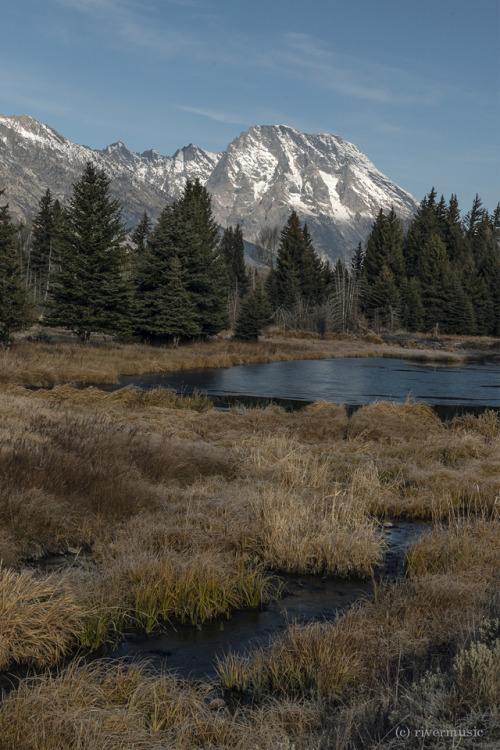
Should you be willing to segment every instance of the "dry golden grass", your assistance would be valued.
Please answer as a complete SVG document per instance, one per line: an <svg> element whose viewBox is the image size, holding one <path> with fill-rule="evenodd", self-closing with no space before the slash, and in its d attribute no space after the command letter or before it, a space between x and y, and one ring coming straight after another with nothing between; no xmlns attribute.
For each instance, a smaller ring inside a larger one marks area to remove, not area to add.
<svg viewBox="0 0 500 750"><path fill-rule="evenodd" d="M452 569L458 574L476 576L478 580L487 580L498 575L500 571L500 519L497 514L497 519L487 519L472 517L466 519L458 518L446 526L434 528L425 534L413 544L407 556L407 571L410 576L435 575Z"/></svg>
<svg viewBox="0 0 500 750"><path fill-rule="evenodd" d="M243 364L301 359L320 359L332 357L384 356L408 359L412 357L428 361L462 362L466 354L432 350L415 350L382 343L381 338L373 334L358 337L338 336L321 340L315 337L298 338L277 332L255 343L236 341L221 337L207 342L199 342L180 347L154 347L138 344L122 344L107 342L84 345L71 342L43 343L25 340L19 341L0 357L0 382L25 386L46 387L75 382L87 384L116 382L120 375L142 374L148 372L178 371L182 369L228 367Z"/></svg>
<svg viewBox="0 0 500 750"><path fill-rule="evenodd" d="M275 750L280 747L307 750L312 733L321 738L323 713L320 706L289 701L272 702L256 711L242 708L231 714L221 701L214 700L216 693L210 685L198 685L178 679L168 674L152 674L147 666L130 666L101 660L87 665L76 662L59 674L43 676L26 680L0 704L0 734L4 750L110 750L171 748L175 750L188 750L195 747L215 747L239 750Z"/></svg>
<svg viewBox="0 0 500 750"><path fill-rule="evenodd" d="M475 633L485 618L497 617L498 569L499 419L493 412L443 423L423 404L377 404L361 409L349 420L343 407L322 402L290 415L279 408L215 411L202 399L183 399L160 390L142 394L129 388L112 393L69 387L32 393L12 384L0 392L0 552L6 593L0 618L3 669L16 663L53 664L78 643L93 648L127 626L149 630L170 619L198 622L235 608L255 605L274 592L266 570L370 576L384 553L376 517L418 517L442 522L408 552L408 580L377 586L375 600L352 608L332 622L293 626L276 641L242 659L230 655L219 664L224 684L249 692L259 704L231 712L208 707L213 691L141 668L126 668L99 661L94 666L75 664L63 673L25 682L0 705L0 736L6 748L186 748L201 746L310 750L314 747L360 750L389 732L388 714L404 718L406 707L420 692L409 683L424 679L424 666L449 653L446 688L435 688L436 705L451 706L457 717L490 711L498 676L490 661L498 653L492 641L476 647ZM23 558L66 549L68 545L88 547L89 560L59 577L15 572ZM307 353L324 342L297 339ZM117 346L116 371L128 348Z"/></svg>
<svg viewBox="0 0 500 750"><path fill-rule="evenodd" d="M386 402L375 402L360 409L354 413L349 422L349 439L359 438L365 441L390 442L402 442L406 444L410 441L420 440L423 436L427 436L431 433L442 433L444 429L443 424L429 406L421 402L392 403Z"/></svg>
<svg viewBox="0 0 500 750"><path fill-rule="evenodd" d="M83 624L83 611L61 577L56 575L39 578L31 573L19 573L0 567L0 670L4 670L12 663L33 664L38 667L56 663L70 650L82 632Z"/></svg>

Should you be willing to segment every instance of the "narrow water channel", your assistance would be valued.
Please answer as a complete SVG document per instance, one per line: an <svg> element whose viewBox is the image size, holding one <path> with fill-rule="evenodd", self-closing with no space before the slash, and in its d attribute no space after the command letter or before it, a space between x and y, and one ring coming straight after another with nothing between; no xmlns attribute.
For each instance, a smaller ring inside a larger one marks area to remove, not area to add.
<svg viewBox="0 0 500 750"><path fill-rule="evenodd" d="M236 654L244 654L259 644L266 644L286 628L293 621L304 623L320 620L331 620L339 610L355 602L373 595L373 585L371 581L335 579L311 575L291 576L282 577L286 586L285 595L281 598L258 609L239 611L231 614L230 618L219 617L199 627L186 624L166 627L162 632L148 636L129 636L107 655L131 660L147 659L154 668L176 671L181 677L199 680L215 678L215 661L229 650ZM381 530L388 546L383 572L384 577L394 577L402 574L405 550L430 525L423 523L402 522Z"/></svg>

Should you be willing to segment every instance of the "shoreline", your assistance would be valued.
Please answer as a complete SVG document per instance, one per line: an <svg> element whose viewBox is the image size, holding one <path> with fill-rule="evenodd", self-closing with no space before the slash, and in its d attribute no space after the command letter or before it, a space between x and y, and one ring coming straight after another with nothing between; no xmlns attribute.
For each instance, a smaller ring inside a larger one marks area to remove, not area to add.
<svg viewBox="0 0 500 750"><path fill-rule="evenodd" d="M432 364L462 364L466 362L499 357L499 341L492 338L442 337L438 339L424 336L393 335L387 340L375 334L352 336L345 334L329 334L325 340L314 334L273 332L254 343L236 341L222 336L208 341L191 343L181 346L154 347L146 344L122 343L96 338L88 345L79 344L66 332L55 333L53 340L20 339L0 357L0 386L53 387L70 383L88 385L117 383L120 377L153 373L166 373L192 369L226 368L237 365L295 360L357 357L366 358L380 357L400 359Z"/></svg>

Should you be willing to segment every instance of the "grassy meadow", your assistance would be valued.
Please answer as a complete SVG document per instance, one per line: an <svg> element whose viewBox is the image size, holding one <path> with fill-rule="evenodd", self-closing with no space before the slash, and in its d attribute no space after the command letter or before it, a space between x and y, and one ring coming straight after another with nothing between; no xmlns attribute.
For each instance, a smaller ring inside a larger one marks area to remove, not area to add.
<svg viewBox="0 0 500 750"><path fill-rule="evenodd" d="M22 341L0 357L0 673L23 669L26 676L0 701L0 748L8 750L211 748L281 750L497 746L500 741L500 499L500 420L493 411L442 423L425 403L372 403L348 417L343 406L321 401L291 414L279 408L214 410L207 398L124 388L109 394L94 387L79 389L69 383L113 382L121 374L314 356L361 356L397 348L371 341L296 339L289 337L251 345L224 341L173 349L112 344L88 345ZM148 663L129 665L89 654L131 632L152 633L166 623L190 623L194 628L218 615L259 605L281 595L280 573L374 579L374 594L324 622L291 623L284 634L241 657L229 652L217 662L217 681L200 683L153 670ZM380 576L385 547L381 524L388 519L426 519L431 528L407 550L405 578L393 581ZM74 562L49 572L33 561L70 550ZM455 740L415 734L423 730L482 732ZM410 728L409 739L396 730Z"/></svg>

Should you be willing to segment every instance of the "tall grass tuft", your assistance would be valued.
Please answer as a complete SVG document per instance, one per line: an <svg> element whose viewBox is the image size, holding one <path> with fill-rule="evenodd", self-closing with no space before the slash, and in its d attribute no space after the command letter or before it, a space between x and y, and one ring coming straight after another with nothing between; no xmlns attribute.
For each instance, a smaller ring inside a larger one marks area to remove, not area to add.
<svg viewBox="0 0 500 750"><path fill-rule="evenodd" d="M17 573L11 570L0 569L0 670L4 670L14 663L21 664L32 664L38 667L55 664L73 648L82 632L84 615L82 608L61 577L54 575L41 578L31 573Z"/></svg>

